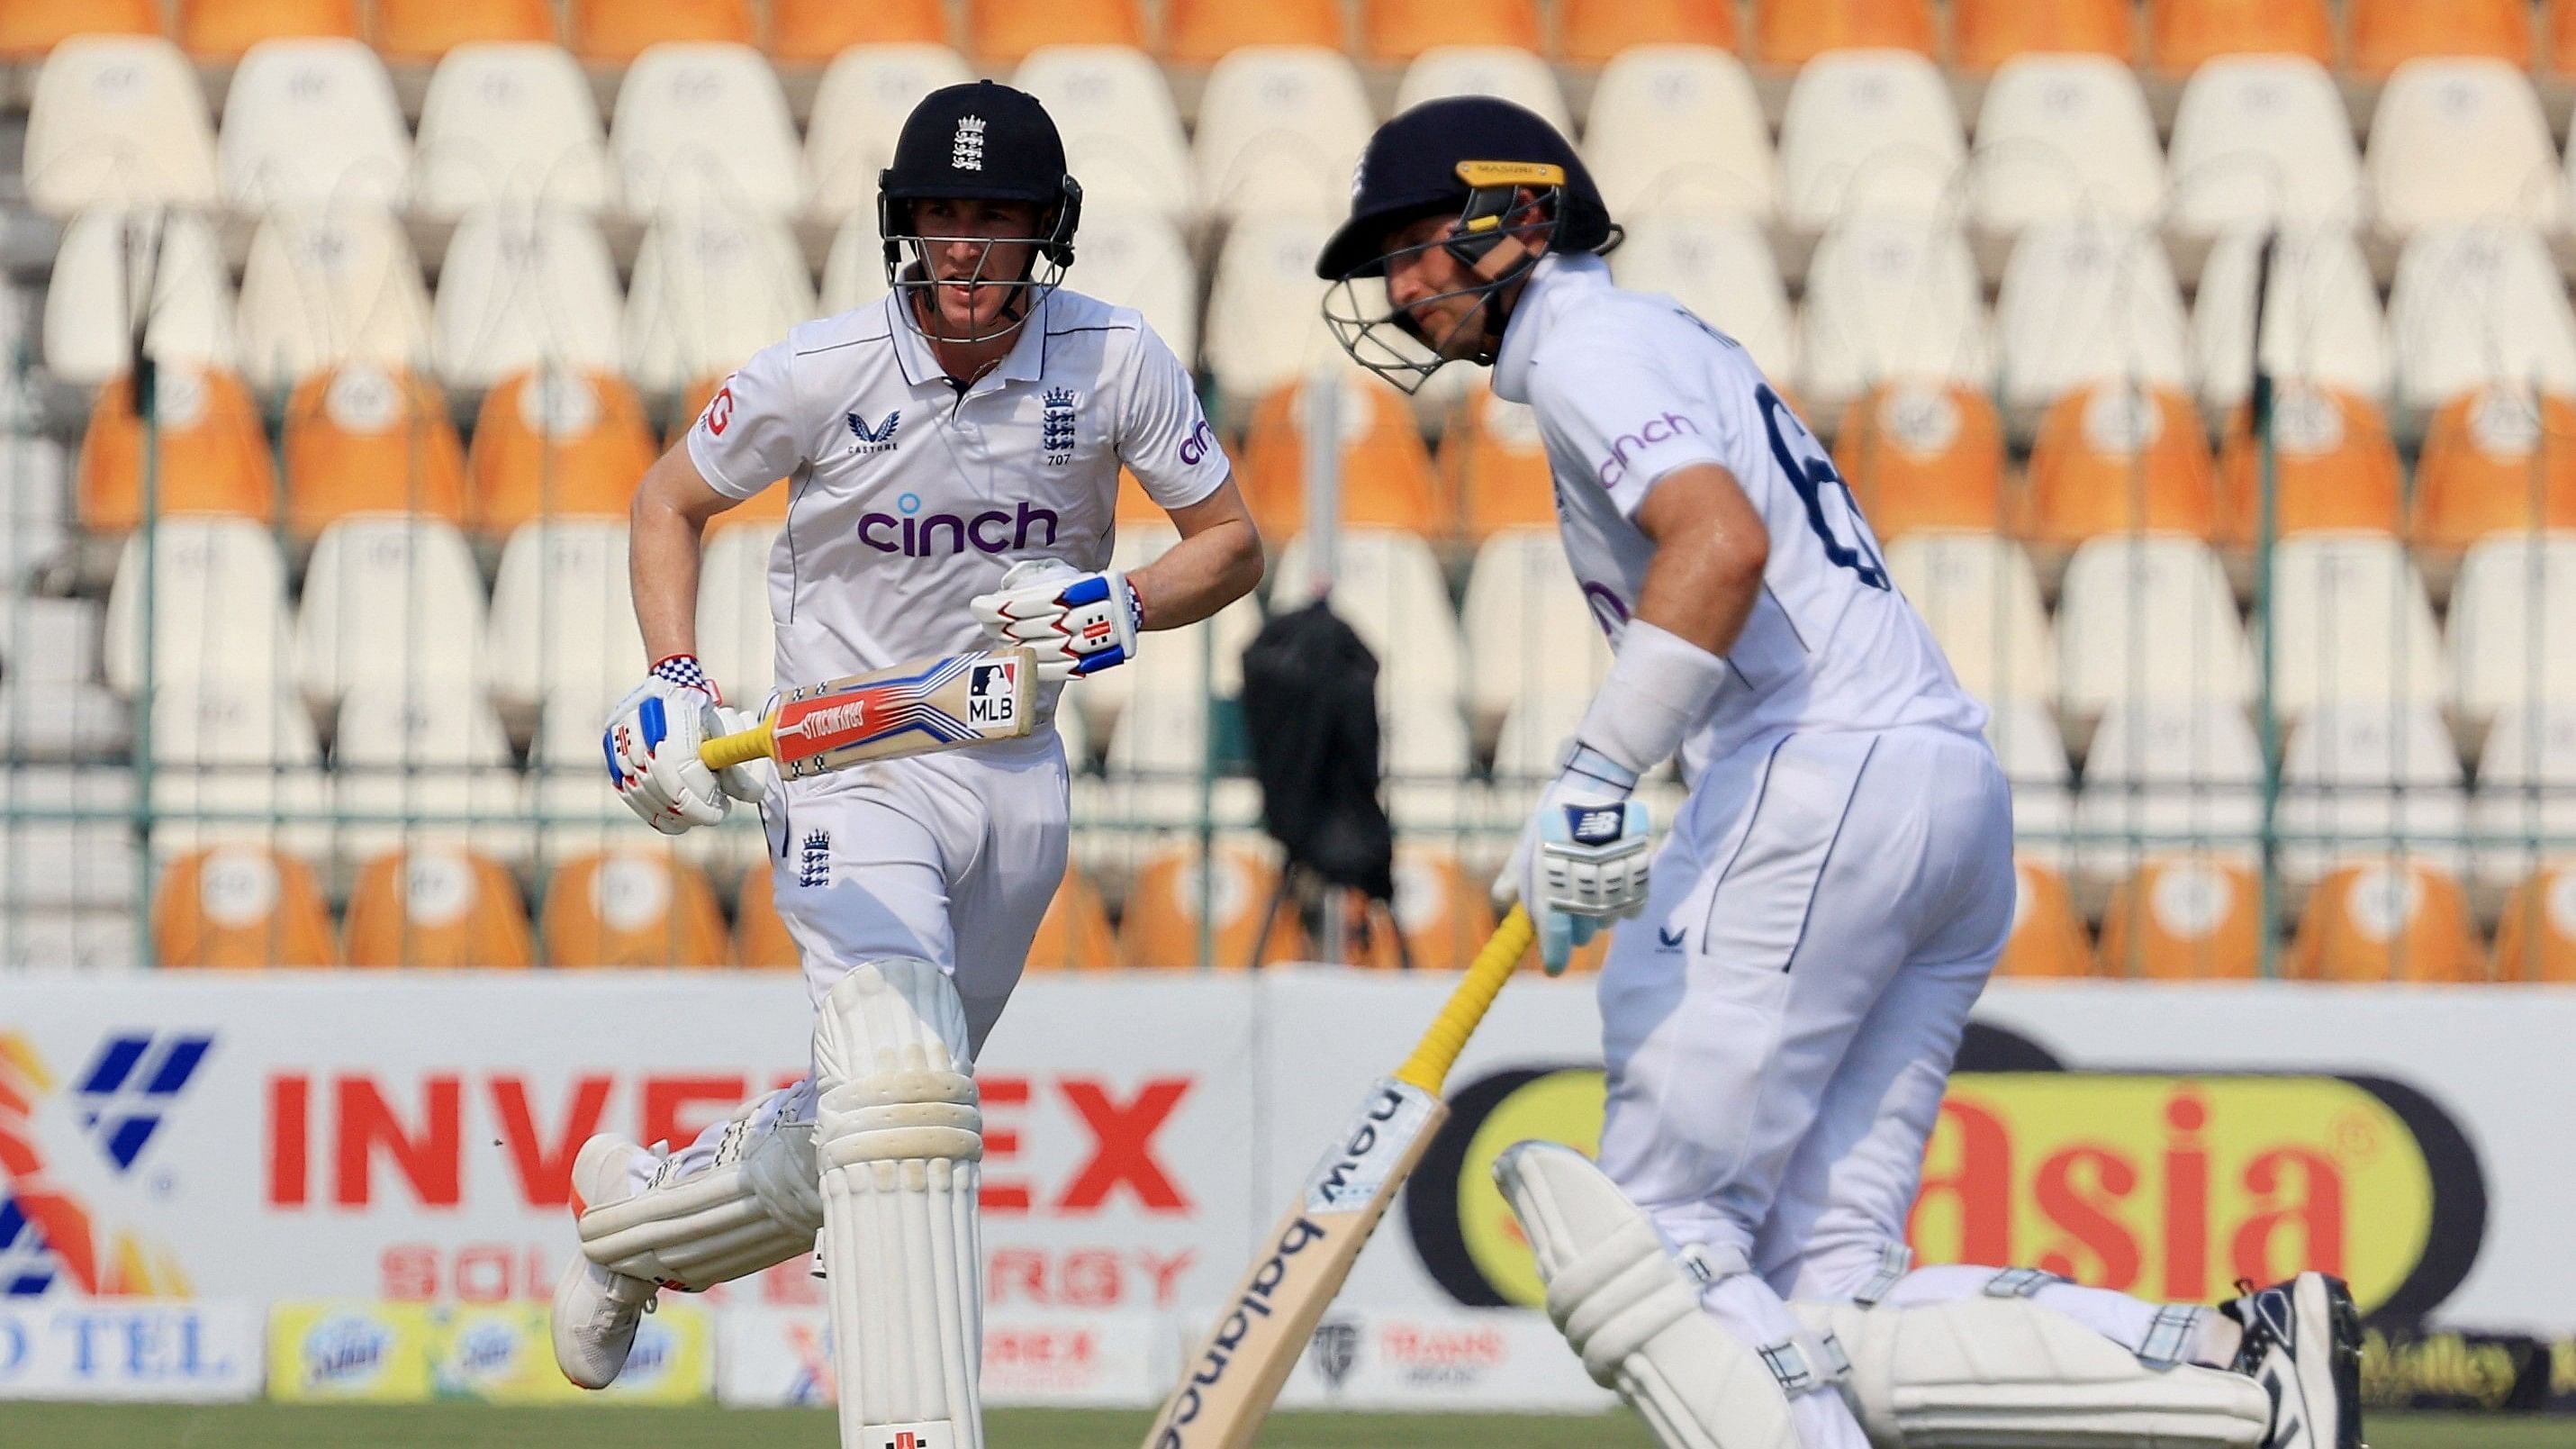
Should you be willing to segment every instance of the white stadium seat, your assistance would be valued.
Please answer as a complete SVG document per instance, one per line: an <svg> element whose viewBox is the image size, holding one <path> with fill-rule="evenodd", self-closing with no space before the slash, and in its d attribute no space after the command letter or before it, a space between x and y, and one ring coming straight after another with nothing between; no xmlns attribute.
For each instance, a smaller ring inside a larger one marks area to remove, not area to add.
<svg viewBox="0 0 2576 1449"><path fill-rule="evenodd" d="M525 525L512 534L504 547L492 597L489 675L493 701L513 725L535 720L542 706L563 705L590 720L592 763L596 767L597 731L606 709L634 685L643 662L643 640L627 599L627 532L623 522L584 520Z"/></svg>
<svg viewBox="0 0 2576 1449"><path fill-rule="evenodd" d="M2002 398L2007 406L2043 406L2064 392L2095 381L2129 381L2180 388L2188 387L2188 329L2179 293L2162 245L2152 233L2132 228L2069 223L2036 225L2023 233L2007 263L1996 306L2002 368Z"/></svg>
<svg viewBox="0 0 2576 1449"><path fill-rule="evenodd" d="M881 238L873 209L852 214L836 232L825 261L818 304L823 315L838 315L880 300L888 291Z"/></svg>
<svg viewBox="0 0 2576 1449"><path fill-rule="evenodd" d="M1901 377L1940 379L1984 390L1992 387L1996 368L1995 348L1974 258L1959 233L1915 218L1863 217L1834 226L1820 241L1807 269L1800 399L1828 417L1881 381Z"/></svg>
<svg viewBox="0 0 2576 1449"><path fill-rule="evenodd" d="M616 203L616 189L596 100L582 69L569 52L553 44L507 42L459 44L442 58L431 76L421 110L414 166L414 207L429 215L454 218L489 206L548 207L583 213L604 212Z"/></svg>
<svg viewBox="0 0 2576 1449"><path fill-rule="evenodd" d="M238 207L256 211L308 205L370 205L389 208L407 203L411 182L412 146L389 76L374 51L359 41L342 37L263 40L250 48L233 74L225 99L217 152L225 197Z"/></svg>
<svg viewBox="0 0 2576 1449"><path fill-rule="evenodd" d="M2194 71L2182 91L2168 155L2173 195L2171 214L2181 228L2200 235L2272 225L2354 228L2364 219L2361 161L2344 104L2329 72L2316 61L2303 56L2247 54L2215 57Z"/></svg>
<svg viewBox="0 0 2576 1449"><path fill-rule="evenodd" d="M485 601L471 545L452 523L424 515L357 515L336 520L317 537L308 563L297 619L297 676L307 702L326 715L355 694L460 693L481 699L485 681Z"/></svg>
<svg viewBox="0 0 2576 1449"><path fill-rule="evenodd" d="M2100 721L2087 754L2075 822L2086 843L2077 850L2078 870L2089 879L2107 885L2126 878L2148 857L2186 853L2252 859L2261 822L2262 755L2259 740L2241 707L2221 702L2160 699L2115 704Z"/></svg>
<svg viewBox="0 0 2576 1449"><path fill-rule="evenodd" d="M1197 322L1198 280L1185 239L1169 222L1147 213L1085 219L1077 243L1077 269L1068 276L1068 285L1102 301L1135 308L1187 367L1194 361L1198 345Z"/></svg>
<svg viewBox="0 0 2576 1449"><path fill-rule="evenodd" d="M311 374L350 360L372 363L385 368L427 371L431 360L429 297L407 233L393 215L369 206L270 213L253 239L239 300L239 348L244 378L256 386L284 391Z"/></svg>
<svg viewBox="0 0 2576 1449"><path fill-rule="evenodd" d="M700 571L697 613L697 642L702 663L728 700L747 708L756 708L772 688L776 637L769 590L769 566L779 528L744 524L719 527L706 538Z"/></svg>
<svg viewBox="0 0 2576 1449"><path fill-rule="evenodd" d="M129 303L152 280L145 348L155 359L231 368L237 359L232 288L219 245L206 220L188 212L101 208L82 211L64 229L47 289L42 322L42 351L47 370L64 382L91 388L122 374L130 365L132 314Z"/></svg>
<svg viewBox="0 0 2576 1449"><path fill-rule="evenodd" d="M1012 83L1040 99L1062 134L1069 168L1083 188L1086 214L1146 214L1186 225L1197 210L1188 146L1163 72L1147 54L1124 46L1064 45L1039 47L1020 64Z"/></svg>
<svg viewBox="0 0 2576 1449"><path fill-rule="evenodd" d="M2549 127L2528 77L2514 64L2488 56L2415 59L2399 65L2382 91L2370 126L2366 165L2379 225L2401 237L2431 225L2510 220L2549 230L2564 225L2568 217L2568 188L2551 143Z"/></svg>
<svg viewBox="0 0 2576 1449"><path fill-rule="evenodd" d="M2427 411L2488 382L2563 394L2576 393L2576 313L2571 313L2566 288L2542 238L2526 224L2427 227L2411 237L2401 256L2389 304L2389 325L2397 349L2400 399L2410 407Z"/></svg>
<svg viewBox="0 0 2576 1449"><path fill-rule="evenodd" d="M2576 532L2492 534L2471 545L2461 561L2450 598L2448 641L2461 714L2479 723L2516 713L2536 699L2576 699Z"/></svg>
<svg viewBox="0 0 2576 1449"><path fill-rule="evenodd" d="M1584 598L1555 529L1524 527L1498 530L1479 545L1466 583L1461 622L1468 669L1467 709L1478 735L1494 737L1513 708L1534 695L1567 692L1589 698L1606 674L1612 653Z"/></svg>
<svg viewBox="0 0 2576 1449"><path fill-rule="evenodd" d="M1743 62L1714 46L1642 45L1624 50L1603 69L1592 98L1584 140L1586 163L1613 216L1626 221L1657 212L1740 214L1767 221L1777 210L1780 181L1767 125Z"/></svg>
<svg viewBox="0 0 2576 1449"><path fill-rule="evenodd" d="M663 212L644 234L624 314L624 370L640 390L674 392L708 376L726 373L815 314L816 298L797 240L783 219L749 211L711 209Z"/></svg>
<svg viewBox="0 0 2576 1449"><path fill-rule="evenodd" d="M211 674L156 691L150 707L152 775L149 797L156 816L152 839L154 855L162 860L216 843L261 842L311 860L329 849L329 782L319 767L319 751L311 718L284 680Z"/></svg>
<svg viewBox="0 0 2576 1449"><path fill-rule="evenodd" d="M1703 320L1738 340L1770 377L1785 381L1799 375L1799 336L1788 295L1761 224L1748 217L1664 212L1641 217L1629 226L1628 240L1611 255L1611 267L1620 285L1637 290L1666 293Z"/></svg>
<svg viewBox="0 0 2576 1449"><path fill-rule="evenodd" d="M1966 154L1961 125L1946 82L1929 57L1903 50L1850 50L1826 53L1805 65L1793 82L1780 132L1779 150L1784 216L1794 224L1819 230L1844 217L1888 213L1926 218L1955 211Z"/></svg>
<svg viewBox="0 0 2576 1449"><path fill-rule="evenodd" d="M2291 733L2284 755L2277 825L2285 837L2310 837L2283 846L2283 870L2296 884L2311 884L2339 859L2403 852L2424 857L2456 875L2465 874L2468 854L2461 841L2468 827L2467 797L2460 760L2436 710L2426 705L2410 706L2384 699L2342 702L2319 707Z"/></svg>
<svg viewBox="0 0 2576 1449"><path fill-rule="evenodd" d="M1515 103L1538 114L1569 139L1574 133L1571 114L1552 68L1540 56L1508 46L1474 45L1439 45L1426 48L1410 63L1399 83L1393 109L1399 113L1430 99L1469 95L1495 96Z"/></svg>
<svg viewBox="0 0 2576 1449"><path fill-rule="evenodd" d="M2274 695L2277 709L2285 718L2338 701L2397 701L2432 708L2447 702L2450 695L2448 665L2424 585L2401 540L2387 534L2322 530L2302 533L2277 543L2272 584Z"/></svg>
<svg viewBox="0 0 2576 1449"><path fill-rule="evenodd" d="M526 820L528 801L497 718L480 694L445 688L386 688L353 693L338 711L334 745L333 797L341 821L336 848L341 857L355 863L397 849L436 844L467 848L514 866L527 860L534 840Z"/></svg>
<svg viewBox="0 0 2576 1449"><path fill-rule="evenodd" d="M618 92L609 134L609 149L619 177L627 211L647 218L676 210L729 212L741 216L787 217L804 205L804 166L786 99L766 58L750 46L716 42L660 43L646 48L627 68Z"/></svg>
<svg viewBox="0 0 2576 1449"><path fill-rule="evenodd" d="M804 163L811 204L817 215L865 218L872 231L879 171L889 163L902 121L929 92L975 78L962 57L945 46L921 44L860 45L841 52L824 71L809 117Z"/></svg>
<svg viewBox="0 0 2576 1449"><path fill-rule="evenodd" d="M2154 124L2135 72L2125 61L2106 55L2029 53L2012 58L1997 69L1985 93L1977 124L1973 214L1980 226L2008 233L2041 221L2091 220L2153 222L2165 203L2166 171Z"/></svg>
<svg viewBox="0 0 2576 1449"><path fill-rule="evenodd" d="M23 925L30 911L111 910L129 935L134 931L131 909L138 897L135 840L130 820L115 817L132 811L135 801L134 775L129 767L20 766L0 769L0 903L0 934L12 922ZM79 821L60 818L73 809L98 813ZM14 948L16 942L0 935L0 949ZM66 963L59 957L43 964L58 967Z"/></svg>
<svg viewBox="0 0 2576 1449"><path fill-rule="evenodd" d="M1326 285L1314 277L1313 264L1331 228L1308 219L1269 217L1242 221L1230 230L1217 259L1201 342L1202 361L1229 406L1248 410L1254 401L1278 387L1299 380L1324 364L1347 364L1347 358L1321 320L1319 309Z"/></svg>
<svg viewBox="0 0 2576 1449"><path fill-rule="evenodd" d="M2033 566L2018 541L1995 533L1913 531L1886 545L1885 562L1892 581L1929 625L1964 688L1990 705L2019 700L2053 701L2058 693L2055 646Z"/></svg>
<svg viewBox="0 0 2576 1449"><path fill-rule="evenodd" d="M2060 670L2065 710L2074 717L2092 718L2124 701L2201 700L2239 706L2253 696L2251 657L2222 565L2207 545L2189 536L2153 533L2112 535L2090 539L2077 548L2065 572L2057 624Z"/></svg>
<svg viewBox="0 0 2576 1449"><path fill-rule="evenodd" d="M149 206L212 207L219 198L214 139L203 92L187 59L170 42L156 37L93 35L68 38L48 52L38 73L26 121L22 168L28 200L41 212L59 217L96 206Z"/></svg>
<svg viewBox="0 0 2576 1449"><path fill-rule="evenodd" d="M2396 371L2394 351L2367 260L2352 234L2339 228L2281 232L2266 295L2263 344L2266 362L2276 378L2333 387L2381 402L2390 395ZM2192 322L2193 347L2204 405L2222 411L2244 400L2251 391L2254 300L2263 234L2241 231L2219 237L2202 267Z"/></svg>
<svg viewBox="0 0 2576 1449"><path fill-rule="evenodd" d="M2568 839L2576 836L2576 702L2554 699L2508 709L2497 715L2480 754L2477 784L2470 815L2478 838L2475 860L2478 877L2491 887L2510 888L2546 860L2569 855Z"/></svg>
<svg viewBox="0 0 2576 1449"><path fill-rule="evenodd" d="M1263 622L1258 602L1247 595L1199 626L1160 636L1131 664L1087 679L1058 704L1059 723L1068 714L1079 713L1090 739L1112 739L1134 698L1211 693L1228 698L1241 692L1241 656ZM1127 572L1144 566L1178 542L1178 529L1166 522L1120 522L1108 567Z"/></svg>
<svg viewBox="0 0 2576 1449"><path fill-rule="evenodd" d="M623 306L614 261L594 224L578 215L489 210L472 213L455 229L442 266L432 314L441 380L452 389L485 389L513 373L550 363L619 372Z"/></svg>
<svg viewBox="0 0 2576 1449"><path fill-rule="evenodd" d="M1985 733L2010 786L2016 855L2036 859L2063 873L2075 855L2070 836L2075 824L2074 775L2056 717L2046 704L2035 698L2015 698L1990 703Z"/></svg>
<svg viewBox="0 0 2576 1449"><path fill-rule="evenodd" d="M19 434L0 434L0 578L13 588L21 586L29 571L59 555L70 537L68 492L69 456L63 445L49 438Z"/></svg>
<svg viewBox="0 0 2576 1449"><path fill-rule="evenodd" d="M162 519L155 528L127 535L109 592L102 653L105 679L121 695L133 697L144 683L147 651L143 628L146 592L155 624L150 644L149 677L161 690L198 678L221 677L265 688L281 678L289 660L285 565L267 526L245 518L181 516Z"/></svg>
<svg viewBox="0 0 2576 1449"><path fill-rule="evenodd" d="M1380 660L1379 689L1382 714L1397 698L1442 701L1454 712L1461 697L1463 643L1440 567L1426 540L1404 529L1357 526L1344 529L1334 548L1335 572L1330 587L1330 604ZM1301 606L1316 596L1311 538L1302 533L1287 542L1271 571L1273 613Z"/></svg>
<svg viewBox="0 0 2576 1449"><path fill-rule="evenodd" d="M1230 51L1209 70L1198 107L1194 155L1198 194L1212 215L1228 218L1281 214L1330 222L1346 214L1350 175L1373 127L1373 116L1356 67L1338 51L1302 46L1245 46Z"/></svg>

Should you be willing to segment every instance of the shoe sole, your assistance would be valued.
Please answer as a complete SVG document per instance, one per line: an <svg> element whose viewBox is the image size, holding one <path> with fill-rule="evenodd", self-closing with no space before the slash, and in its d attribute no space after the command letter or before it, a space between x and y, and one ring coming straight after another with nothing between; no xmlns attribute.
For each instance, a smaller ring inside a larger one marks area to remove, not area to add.
<svg viewBox="0 0 2576 1449"><path fill-rule="evenodd" d="M2299 1282L2293 1290L2294 1311L2302 1323L2322 1322L2327 1331L2326 1353L2320 1366L2303 1354L2298 1365L2302 1394L2308 1401L2312 1421L2315 1404L2326 1401L2334 1405L2337 1427L2331 1449L2365 1449L2361 1435L2359 1371L2362 1331L2360 1316L2345 1281L2331 1275L2316 1274Z"/></svg>

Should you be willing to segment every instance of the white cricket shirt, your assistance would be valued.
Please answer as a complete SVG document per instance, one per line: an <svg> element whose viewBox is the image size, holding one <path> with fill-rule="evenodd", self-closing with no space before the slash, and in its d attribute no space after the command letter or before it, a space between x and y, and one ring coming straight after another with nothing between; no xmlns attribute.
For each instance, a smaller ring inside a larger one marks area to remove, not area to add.
<svg viewBox="0 0 2576 1449"><path fill-rule="evenodd" d="M1654 546L1632 518L1658 479L1688 464L1724 466L1766 522L1770 541L1765 586L1727 659L1730 679L1681 751L1685 778L1696 781L1707 763L1799 731L1883 728L1918 722L1978 734L1985 711L1961 689L1927 627L1888 579L1879 545L1822 445L1783 402L1742 347L1667 296L1629 292L1611 285L1606 262L1590 254L1542 257L1506 326L1492 381L1499 397L1532 405L1548 456L1563 542L1588 604L1615 647L1633 611Z"/></svg>

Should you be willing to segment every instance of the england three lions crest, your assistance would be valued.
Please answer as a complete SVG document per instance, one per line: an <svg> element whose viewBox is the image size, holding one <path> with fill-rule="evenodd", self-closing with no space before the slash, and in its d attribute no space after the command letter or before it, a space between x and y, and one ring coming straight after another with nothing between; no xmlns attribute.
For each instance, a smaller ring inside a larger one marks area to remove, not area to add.
<svg viewBox="0 0 2576 1449"><path fill-rule="evenodd" d="M1077 434L1076 395L1070 388L1049 388L1043 395L1041 424L1044 461L1047 466L1063 466L1071 462Z"/></svg>

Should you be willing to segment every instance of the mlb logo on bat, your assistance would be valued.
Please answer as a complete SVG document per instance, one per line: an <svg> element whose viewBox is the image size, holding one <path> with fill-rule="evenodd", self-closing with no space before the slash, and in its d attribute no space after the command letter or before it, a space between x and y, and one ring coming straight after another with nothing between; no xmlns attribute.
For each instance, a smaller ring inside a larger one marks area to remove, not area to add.
<svg viewBox="0 0 2576 1449"><path fill-rule="evenodd" d="M1016 721L1016 663L1008 661L974 665L969 686L968 723L980 729L1007 728Z"/></svg>

